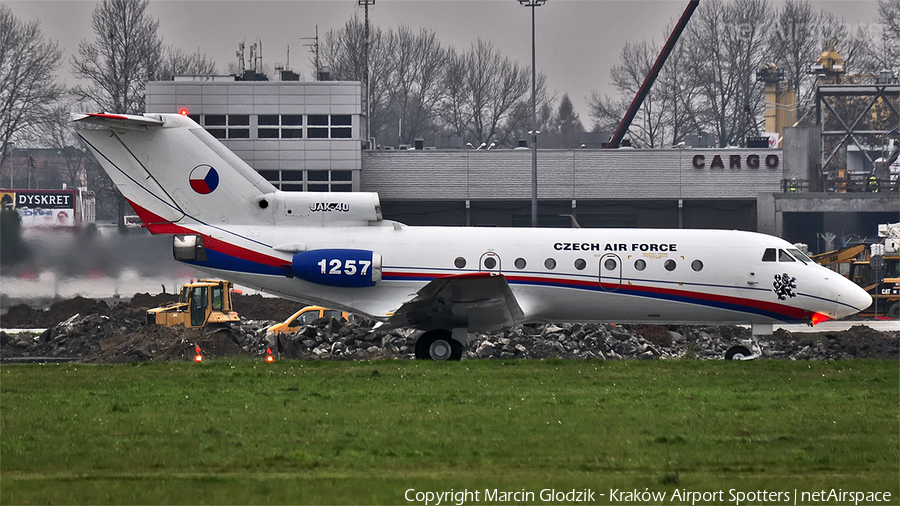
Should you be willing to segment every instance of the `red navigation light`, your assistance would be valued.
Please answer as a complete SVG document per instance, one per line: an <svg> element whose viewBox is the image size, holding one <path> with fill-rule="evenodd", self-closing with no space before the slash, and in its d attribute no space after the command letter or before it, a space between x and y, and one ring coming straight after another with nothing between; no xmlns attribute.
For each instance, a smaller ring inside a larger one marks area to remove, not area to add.
<svg viewBox="0 0 900 506"><path fill-rule="evenodd" d="M267 347L266 350L267 354L265 359L267 363L271 363L274 362L274 359L271 348Z"/></svg>
<svg viewBox="0 0 900 506"><path fill-rule="evenodd" d="M195 352L196 354L194 358L194 361L199 363L203 361L202 351L199 345L198 344L195 348Z"/></svg>
<svg viewBox="0 0 900 506"><path fill-rule="evenodd" d="M183 108L179 110L179 114L184 115L182 116L187 116L188 114L188 110L185 108Z"/></svg>

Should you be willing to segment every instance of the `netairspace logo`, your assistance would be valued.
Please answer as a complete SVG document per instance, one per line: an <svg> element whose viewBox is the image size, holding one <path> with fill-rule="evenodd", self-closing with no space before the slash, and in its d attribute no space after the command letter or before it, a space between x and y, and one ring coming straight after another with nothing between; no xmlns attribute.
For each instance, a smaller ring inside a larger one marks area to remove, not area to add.
<svg viewBox="0 0 900 506"><path fill-rule="evenodd" d="M575 504L579 503L602 504L646 504L697 505L727 504L737 506L760 503L795 505L799 504L848 505L892 503L892 492L850 491L836 489L813 491L770 491L766 490L742 491L736 489L709 491L694 491L687 489L676 489L672 492L645 490L631 489L609 489L609 494L597 492L591 489L569 490L544 489L539 491L490 489L476 490L421 491L414 489L406 489L404 496L407 502L430 506L453 505L458 506L483 502L488 503L532 504L543 503Z"/></svg>

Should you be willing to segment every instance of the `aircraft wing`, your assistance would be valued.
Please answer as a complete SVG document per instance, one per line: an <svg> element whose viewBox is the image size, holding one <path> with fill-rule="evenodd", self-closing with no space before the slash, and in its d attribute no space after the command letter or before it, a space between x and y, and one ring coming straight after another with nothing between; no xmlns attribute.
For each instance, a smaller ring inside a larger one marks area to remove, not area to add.
<svg viewBox="0 0 900 506"><path fill-rule="evenodd" d="M388 321L392 327L411 326L422 330L466 328L471 332L494 330L515 325L524 315L504 276L487 273L471 273L437 278L421 288L413 299L403 304Z"/></svg>

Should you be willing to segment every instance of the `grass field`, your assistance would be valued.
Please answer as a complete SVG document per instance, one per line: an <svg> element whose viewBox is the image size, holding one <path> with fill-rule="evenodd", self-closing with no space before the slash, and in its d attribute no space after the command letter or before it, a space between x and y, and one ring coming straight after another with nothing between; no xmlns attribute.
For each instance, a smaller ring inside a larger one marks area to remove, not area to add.
<svg viewBox="0 0 900 506"><path fill-rule="evenodd" d="M649 361L643 362L564 361L362 362L258 362L222 360L202 363L147 363L131 365L17 365L0 367L0 503L134 503L421 504L438 502L425 492L478 491L448 504L498 502L544 504L541 489L590 491L598 504L645 504L646 491L667 494L653 503L692 504L689 493L723 493L696 504L772 503L757 492L891 492L888 504L900 503L900 369L896 361L800 362ZM816 504L854 504L849 500Z"/></svg>

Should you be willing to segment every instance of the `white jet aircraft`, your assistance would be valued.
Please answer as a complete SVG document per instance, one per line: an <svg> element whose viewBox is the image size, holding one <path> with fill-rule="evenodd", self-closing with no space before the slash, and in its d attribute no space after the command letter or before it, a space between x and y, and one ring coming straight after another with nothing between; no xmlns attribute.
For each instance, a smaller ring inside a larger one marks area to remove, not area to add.
<svg viewBox="0 0 900 506"><path fill-rule="evenodd" d="M871 304L870 295L847 279L813 262L791 244L777 237L742 231L664 229L632 229L413 227L383 219L377 193L281 192L191 119L175 114L116 115L112 114L77 114L72 119L106 126L78 132L151 233L174 235L174 257L205 272L279 296L360 314L394 327L407 326L424 331L415 346L417 359L460 360L468 333L495 330L524 323L601 322L672 324L751 324L753 336L771 334L773 322L805 322L811 324L855 314ZM727 358L752 358L758 349L752 353L744 347L734 347Z"/></svg>

